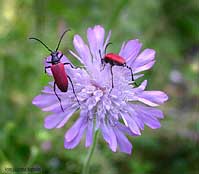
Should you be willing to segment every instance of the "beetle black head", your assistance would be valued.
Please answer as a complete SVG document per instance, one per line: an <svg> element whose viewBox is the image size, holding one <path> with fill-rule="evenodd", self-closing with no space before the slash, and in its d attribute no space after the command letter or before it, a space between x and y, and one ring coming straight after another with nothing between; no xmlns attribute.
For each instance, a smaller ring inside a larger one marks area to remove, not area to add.
<svg viewBox="0 0 199 174"><path fill-rule="evenodd" d="M51 52L51 61L47 63L51 63L54 64L59 63L60 59L62 58L63 54L61 53L60 57L59 54L58 50L61 42L66 32L70 31L70 29L67 30L65 30L61 36L58 43L56 48L55 51L53 51L43 42L39 39L34 37L30 37L29 39L31 39L35 40L39 42L45 47L46 47L49 52Z"/></svg>
<svg viewBox="0 0 199 174"><path fill-rule="evenodd" d="M105 56L103 57L102 58L101 50L99 50L99 54L101 59L101 63L103 66L102 71L104 69L106 61L105 58ZM106 55L106 51L108 46L113 43L110 42L106 44L108 45L105 46L104 56L105 54Z"/></svg>
<svg viewBox="0 0 199 174"><path fill-rule="evenodd" d="M53 51L52 53L51 51L51 61L46 63L49 63L56 64L60 62L60 61L63 56L63 54L62 53L57 51Z"/></svg>
<svg viewBox="0 0 199 174"><path fill-rule="evenodd" d="M101 60L102 65L104 61L104 57L102 57L101 50L99 50L99 51L100 56ZM106 55L106 51L108 46L113 43L110 42L108 43L107 44L105 47L104 55Z"/></svg>

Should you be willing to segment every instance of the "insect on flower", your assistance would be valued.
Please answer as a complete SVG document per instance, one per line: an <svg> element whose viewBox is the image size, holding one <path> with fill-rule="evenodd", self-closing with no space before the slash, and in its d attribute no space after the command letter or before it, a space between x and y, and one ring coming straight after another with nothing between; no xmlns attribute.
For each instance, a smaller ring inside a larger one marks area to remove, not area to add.
<svg viewBox="0 0 199 174"><path fill-rule="evenodd" d="M87 33L87 42L84 41L80 35L75 34L73 41L74 51L70 50L70 53L81 62L84 68L73 69L69 67L67 73L72 78L76 93L81 104L81 108L77 101L70 86L67 93L60 93L60 95L64 109L64 114L60 109L59 103L57 103L57 99L53 91L53 84L51 83L42 90L42 93L37 96L33 99L32 103L46 112L52 112L44 119L44 127L47 129L62 128L72 118L74 113L79 109L79 116L71 127L67 131L64 137L64 147L67 149L72 149L76 147L85 136L85 147L90 147L94 142L94 135L96 131L100 131L103 138L107 143L112 151L115 152L118 150L127 154L131 154L133 146L126 135L135 136L140 136L146 125L152 129L156 129L161 127L160 121L164 116L162 111L156 107L167 101L168 97L165 92L153 90L152 91L146 90L147 84L147 80L144 80L138 87L129 85L129 83L132 79L129 69L121 66L113 66L112 68L114 76L114 88L110 94L112 77L110 70L111 63L105 66L103 71L101 70L102 66L99 50L101 50L102 55L104 58L105 49L111 37L111 31L106 37L104 27L97 25L92 28L88 28ZM142 51L141 50L142 45L137 38L123 43L119 52L118 55L125 59L126 64L132 68L135 81L143 75L140 72L150 69L155 63L155 50L147 48ZM65 56L64 55L61 61L63 61Z"/></svg>
<svg viewBox="0 0 199 174"><path fill-rule="evenodd" d="M79 101L76 95L74 88L74 86L71 79L67 74L65 71L64 65L69 65L72 67L70 68L75 68L72 64L68 62L64 63L60 62L63 56L63 53L60 51L58 51L60 44L66 32L70 31L70 29L69 29L65 31L64 32L61 36L58 43L56 48L54 51L52 50L44 43L39 39L34 37L30 37L29 39L31 39L35 40L39 42L44 46L46 47L49 52L50 50L51 60L46 62L52 64L49 66L45 66L45 73L48 68L50 68L54 78L54 92L56 96L60 103L60 106L63 112L65 112L64 111L63 107L61 103L61 99L58 95L56 91L56 84L61 91L62 92L67 92L68 88L68 78L70 82L71 83L73 92L79 104Z"/></svg>
<svg viewBox="0 0 199 174"><path fill-rule="evenodd" d="M131 72L132 82L137 86L138 86L135 81L134 78L132 68L129 66L127 66L125 59L119 55L114 53L107 53L106 55L106 50L109 45L113 43L111 43L109 42L105 47L105 55L103 59L102 57L101 50L99 50L99 53L101 58L101 62L103 66L103 67L102 71L103 70L107 62L108 63L111 65L110 67L112 79L112 87L110 91L111 92L114 87L113 78L113 69L112 71L113 66L122 66L128 68Z"/></svg>

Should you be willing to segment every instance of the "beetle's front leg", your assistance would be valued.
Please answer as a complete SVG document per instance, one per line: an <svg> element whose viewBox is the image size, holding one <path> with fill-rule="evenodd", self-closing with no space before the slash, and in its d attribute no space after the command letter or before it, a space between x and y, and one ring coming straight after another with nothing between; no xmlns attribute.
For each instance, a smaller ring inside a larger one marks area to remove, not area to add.
<svg viewBox="0 0 199 174"><path fill-rule="evenodd" d="M70 65L72 67L70 68L77 69L77 67L75 67L70 63L64 63L64 65Z"/></svg>
<svg viewBox="0 0 199 174"><path fill-rule="evenodd" d="M48 66L44 68L46 69L44 70L46 74L47 71L45 70L51 67L52 66Z"/></svg>

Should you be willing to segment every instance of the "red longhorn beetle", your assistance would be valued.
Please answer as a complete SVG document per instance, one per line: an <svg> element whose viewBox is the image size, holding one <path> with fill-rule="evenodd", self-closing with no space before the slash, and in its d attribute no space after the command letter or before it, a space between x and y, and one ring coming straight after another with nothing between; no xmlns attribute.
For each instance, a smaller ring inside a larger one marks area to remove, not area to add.
<svg viewBox="0 0 199 174"><path fill-rule="evenodd" d="M112 87L110 91L111 92L114 87L113 80L113 72L112 70L113 66L122 66L127 68L130 69L132 78L132 81L136 84L134 85L138 86L135 81L134 79L133 72L131 67L127 66L125 59L117 54L113 53L107 53L106 55L106 50L109 45L113 43L108 43L105 48L105 54L104 58L102 58L101 51L100 49L99 52L101 58L101 62L103 66L103 70L104 68L106 63L108 63L112 66L110 67L111 69L112 83Z"/></svg>
<svg viewBox="0 0 199 174"><path fill-rule="evenodd" d="M61 102L61 100L57 93L56 92L56 84L61 91L62 92L67 92L68 88L68 78L70 82L71 83L73 92L79 104L79 101L76 95L73 84L71 78L67 75L65 70L64 65L70 65L72 68L76 68L70 63L61 63L60 61L63 56L62 52L60 51L58 51L61 41L66 32L70 30L71 29L64 31L64 32L60 38L59 42L58 43L57 48L53 51L45 44L39 39L32 37L28 38L31 39L35 40L39 42L44 46L48 49L47 50L51 52L51 61L46 62L53 64L50 66L46 66L45 68L45 72L46 74L46 69L50 68L52 72L54 79L54 92L60 103L61 108L64 113L64 111Z"/></svg>

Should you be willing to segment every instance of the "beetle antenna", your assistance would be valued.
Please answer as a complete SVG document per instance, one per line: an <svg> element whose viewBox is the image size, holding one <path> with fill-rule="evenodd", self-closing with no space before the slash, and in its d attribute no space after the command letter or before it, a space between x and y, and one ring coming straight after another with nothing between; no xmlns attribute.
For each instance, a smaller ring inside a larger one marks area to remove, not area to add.
<svg viewBox="0 0 199 174"><path fill-rule="evenodd" d="M113 43L110 42L108 43L107 44L105 48L105 55L106 53L107 47Z"/></svg>
<svg viewBox="0 0 199 174"><path fill-rule="evenodd" d="M61 42L66 32L70 31L70 29L66 29L68 30L65 30L61 36L57 45L57 47L55 51L56 51L56 53L59 48Z"/></svg>
<svg viewBox="0 0 199 174"><path fill-rule="evenodd" d="M29 39L35 40L39 42L49 50L47 51L53 52L48 46L39 39L34 37L30 37Z"/></svg>

